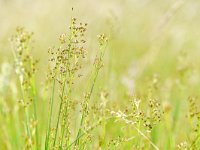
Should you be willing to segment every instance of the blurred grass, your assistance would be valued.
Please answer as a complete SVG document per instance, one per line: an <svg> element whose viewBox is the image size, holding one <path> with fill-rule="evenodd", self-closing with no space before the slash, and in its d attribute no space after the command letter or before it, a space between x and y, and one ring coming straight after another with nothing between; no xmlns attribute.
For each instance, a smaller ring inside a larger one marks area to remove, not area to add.
<svg viewBox="0 0 200 150"><path fill-rule="evenodd" d="M86 63L86 70L90 70L91 65L97 48L96 45L97 41L93 38L100 32L109 33L110 39L108 50L105 57L105 65L98 81L96 92L105 88L109 95L109 99L108 106L113 107L117 110L125 108L129 103L128 94L135 93L144 97L143 93L148 93L149 87L149 82L151 82L154 74L158 74L158 88L152 91L152 95L161 101L162 106L167 103L171 109L164 115L164 121L156 128L151 132L152 140L162 149L175 149L177 144L187 139L191 131L188 127L187 117L188 104L187 99L190 95L199 96L200 83L200 79L199 75L200 71L199 64L200 46L199 42L200 30L198 30L200 23L199 17L200 13L200 1L190 0L192 1L171 0L165 1L153 0L123 0L97 1L87 0L83 1L77 0L62 0L58 1L38 0L33 1L27 0L13 1L15 0L0 0L0 63L2 64L6 62L12 65L14 61L8 39L12 34L17 26L24 26L29 30L34 32L34 56L40 59L38 78L37 83L41 89L37 89L42 93L42 83L43 83L46 75L47 51L48 47L58 43L55 39L68 28L70 16L75 16L81 20L89 24L87 35L88 40L87 45L89 52L89 59ZM125 135L121 129L121 125L116 124L115 128L113 128L114 121L111 121L106 124L106 131L105 136L107 139ZM18 147L17 136L16 131L13 120L9 118L5 119L1 118L0 123L6 122L10 125L13 125L5 136L0 138L6 138L9 142L9 135L15 135L12 145ZM39 117L39 122L43 122L47 115L43 110L43 106L46 104L45 95L40 102L39 112L41 112L41 117ZM3 100L11 99L15 101L15 92L10 95L8 90L7 92L1 92L0 98L7 97ZM81 94L84 90L84 79L87 78L87 71L85 76L77 86L76 92ZM9 86L14 89L15 88L11 82L15 82L14 72L11 72L9 80ZM118 149L131 149L132 143L123 146ZM11 102L6 102L9 108L15 108ZM1 125L2 131L7 129L4 125ZM127 132L128 136L135 132L131 131ZM41 130L46 126L40 125ZM71 10L72 6L74 9L73 13ZM5 149L3 144L1 149ZM106 147L104 142L104 149ZM11 115L15 118L14 114Z"/></svg>

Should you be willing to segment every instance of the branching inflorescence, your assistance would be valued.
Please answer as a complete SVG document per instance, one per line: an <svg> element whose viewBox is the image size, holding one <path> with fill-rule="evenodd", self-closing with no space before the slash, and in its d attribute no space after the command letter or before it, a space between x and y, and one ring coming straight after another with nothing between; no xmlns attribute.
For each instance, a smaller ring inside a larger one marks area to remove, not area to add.
<svg viewBox="0 0 200 150"><path fill-rule="evenodd" d="M86 31L87 23L78 23L76 18L71 18L71 24L69 28L69 33L62 34L59 38L60 44L59 48L49 48L48 52L51 56L49 59L49 63L50 71L48 75L48 79L52 82L53 86L52 87L52 95L50 101L50 109L48 125L46 136L45 149L53 148L56 149L64 149L69 147L72 138L70 130L70 116L71 106L73 102L72 97L73 90L72 90L74 83L79 77L78 73L82 67L83 61L86 57L87 52L84 46L86 42L84 36ZM105 51L105 46L107 42L105 35L100 35L99 38L100 50L100 54L96 57L94 65L95 66L93 78L91 86L88 91L85 95L83 99L82 106L82 112L80 124L80 127L77 134L75 142L73 142L76 147L80 140L79 136L82 135L82 128L84 121L87 116L88 112L88 101L90 100L94 87L99 71L103 65L102 61ZM55 85L58 85L60 103L59 106L55 128L52 128L52 113L54 104L55 90ZM53 136L49 136L52 132Z"/></svg>

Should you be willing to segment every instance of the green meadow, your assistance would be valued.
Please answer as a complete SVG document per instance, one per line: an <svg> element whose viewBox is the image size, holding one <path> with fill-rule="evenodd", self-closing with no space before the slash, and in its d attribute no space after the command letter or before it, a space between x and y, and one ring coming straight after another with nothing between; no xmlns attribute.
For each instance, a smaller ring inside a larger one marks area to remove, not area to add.
<svg viewBox="0 0 200 150"><path fill-rule="evenodd" d="M7 150L196 150L200 149L200 50L200 18L200 1L190 0L108 0L33 0L0 0L0 150Z"/></svg>

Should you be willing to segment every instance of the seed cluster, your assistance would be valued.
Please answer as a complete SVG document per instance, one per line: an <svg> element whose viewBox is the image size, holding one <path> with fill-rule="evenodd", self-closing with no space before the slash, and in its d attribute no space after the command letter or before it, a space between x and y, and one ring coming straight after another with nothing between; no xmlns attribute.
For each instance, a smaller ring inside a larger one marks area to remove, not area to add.
<svg viewBox="0 0 200 150"><path fill-rule="evenodd" d="M149 113L148 110L143 110L141 106L141 100L134 96L133 99L132 101L131 99L131 107L126 108L126 109L124 112L120 111L110 111L110 114L115 117L116 117L116 121L120 121L120 120L134 128L138 133L139 134L148 141L149 141L149 143L157 149L157 148L148 137L145 133L151 132L152 128L158 124L161 120L162 115L160 105L156 100L149 100L149 111L150 109Z"/></svg>
<svg viewBox="0 0 200 150"><path fill-rule="evenodd" d="M140 104L141 100L133 98L135 99L132 102L132 110L130 110L131 114L132 118L133 117L132 119L136 120L136 124L137 123L143 122L144 127L146 127L147 131L149 131L150 132L155 125L161 121L162 113L160 105L160 103L157 103L159 102L153 99L148 100L149 104L149 109L145 110L147 111L142 110L142 107L141 109Z"/></svg>
<svg viewBox="0 0 200 150"><path fill-rule="evenodd" d="M188 147L188 144L185 140L184 142L182 142L177 145L178 150L186 150L190 147Z"/></svg>
<svg viewBox="0 0 200 150"><path fill-rule="evenodd" d="M26 32L24 28L20 27L19 26L16 30L16 34L11 38L12 48L13 46L13 51L15 58L15 63L16 73L18 74L19 78L24 90L29 90L31 87L32 78L33 79L37 69L36 66L38 62L38 60L34 60L30 53L31 47L30 49L31 38L33 34L33 33Z"/></svg>
<svg viewBox="0 0 200 150"><path fill-rule="evenodd" d="M73 80L70 78L73 78L76 72L82 68L81 63L81 59L85 58L85 56L87 52L83 45L86 42L84 38L85 33L87 24L79 23L78 25L76 18L72 18L70 27L69 28L70 32L68 35L67 33L60 35L59 39L60 43L60 47L56 48L58 49L53 48L49 48L48 52L51 56L49 60L51 67L52 65L51 71L49 76L52 78L56 78L61 84L63 83L62 78L67 76L71 76L67 80L68 84L70 81L68 80Z"/></svg>
<svg viewBox="0 0 200 150"><path fill-rule="evenodd" d="M144 120L144 124L150 131L153 127L154 126L161 121L162 113L160 103L159 104L156 100L152 99L150 100L149 101L150 114L147 118L146 116L146 120Z"/></svg>
<svg viewBox="0 0 200 150"><path fill-rule="evenodd" d="M191 132L195 135L194 136L191 140L193 144L191 146L192 149L198 149L199 136L200 126L200 112L198 108L196 103L197 99L197 97L191 96L188 98L189 104L189 118L191 119L192 123L193 132Z"/></svg>
<svg viewBox="0 0 200 150"><path fill-rule="evenodd" d="M119 136L117 138L113 139L109 142L107 146L108 148L108 150L116 149L120 147L120 145L124 143L125 142L127 142L132 140L136 137L127 138Z"/></svg>

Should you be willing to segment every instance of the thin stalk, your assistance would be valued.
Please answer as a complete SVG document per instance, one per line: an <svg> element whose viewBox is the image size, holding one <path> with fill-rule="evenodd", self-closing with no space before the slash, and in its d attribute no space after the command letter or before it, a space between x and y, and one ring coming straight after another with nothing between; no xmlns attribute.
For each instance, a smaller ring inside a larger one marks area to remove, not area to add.
<svg viewBox="0 0 200 150"><path fill-rule="evenodd" d="M99 125L99 123L95 123L95 124L84 132L80 133L78 137L68 146L67 145L66 150L70 149L71 146L75 144L78 140L91 130L93 130L95 126ZM110 119L114 118L113 115L112 117L108 117L102 120L100 121L104 121L103 120L106 121Z"/></svg>
<svg viewBox="0 0 200 150"><path fill-rule="evenodd" d="M67 146L66 150L68 150L73 144L77 144L76 143L79 139L85 135L85 133L82 133L79 135L78 136L69 146Z"/></svg>
<svg viewBox="0 0 200 150"><path fill-rule="evenodd" d="M64 92L66 81L65 79L64 83L61 95L61 101L59 109L58 118L56 125L56 129L54 138L53 147L55 147L55 145L57 137L58 127L60 119L61 112L63 103L63 98Z"/></svg>
<svg viewBox="0 0 200 150"><path fill-rule="evenodd" d="M29 117L28 113L25 107L25 111L26 117L25 115L26 120L25 124L26 128L26 131L29 138L31 138L30 134L30 130L28 124L29 120L28 116ZM22 97L23 101L25 97L24 94L23 87L19 76L18 76L20 84L20 89ZM12 52L15 60L17 60L17 58L16 54L14 50L14 47L12 47Z"/></svg>
<svg viewBox="0 0 200 150"><path fill-rule="evenodd" d="M17 111L14 115L16 125L15 128L17 135L17 140L16 138L17 144L18 149L20 149L20 144L21 146L20 142L21 144L20 135L21 133L19 119L19 114Z"/></svg>
<svg viewBox="0 0 200 150"><path fill-rule="evenodd" d="M27 109L25 107L26 120L26 127L27 133L29 138L31 139L31 135L30 130L28 125L29 123L29 114Z"/></svg>
<svg viewBox="0 0 200 150"><path fill-rule="evenodd" d="M32 87L33 91L32 90L33 98L34 112L34 118L37 122L38 121L37 118L37 114L36 101L36 94L35 83L34 81L34 86ZM40 148L39 147L38 134L38 126L36 123L36 136L35 134L36 138L36 149Z"/></svg>
<svg viewBox="0 0 200 150"><path fill-rule="evenodd" d="M100 70L100 68L97 68L93 79L92 85L90 90L89 95L87 99L89 101L93 92L96 81ZM81 128L84 120L84 114L85 116L84 112L84 110L81 117L81 119L80 126L78 131L77 138L78 138L81 132ZM101 63L105 53L105 48L102 53L101 51L100 58L100 60L99 60ZM79 142L79 138L76 142L75 140L75 144L76 146ZM102 50L102 48L99 49ZM105 47L106 49L106 46Z"/></svg>
<svg viewBox="0 0 200 150"><path fill-rule="evenodd" d="M155 150L159 150L159 148L152 142L150 138L145 135L140 129L135 126L135 122L132 121L127 119L128 118L125 117L121 118L123 121L127 123L128 121L130 125L131 124L132 125L134 129L136 129L137 132L142 136L144 137L142 138L145 138L152 146ZM120 117L115 117L118 118Z"/></svg>
<svg viewBox="0 0 200 150"><path fill-rule="evenodd" d="M69 70L69 80L70 78L69 82L70 81L68 89L67 96L69 97L71 89L71 71ZM60 149L62 149L63 139L65 131L65 124L62 131L61 130L62 133L61 138L61 142ZM71 30L69 38L69 43L71 43L72 43L72 39L73 33L71 29L70 32ZM70 44L69 49L69 51L67 55L68 55L68 58L70 58L70 51L72 47L72 45ZM67 101L66 108L66 112L64 113L67 113L68 109L68 99ZM73 24L71 21L71 25L73 28ZM67 67L69 68L69 66Z"/></svg>
<svg viewBox="0 0 200 150"><path fill-rule="evenodd" d="M62 150L63 140L64 135L65 131L65 125L66 125L65 123L62 131L61 143L60 148ZM70 101L67 100L66 109L66 113L65 111L66 115L68 112L68 102ZM69 86L68 91L68 95L67 93L68 97L70 96L70 92L71 88ZM71 84L70 83L70 85L71 85Z"/></svg>
<svg viewBox="0 0 200 150"><path fill-rule="evenodd" d="M191 150L194 145L195 145L199 138L200 137L199 134L197 136L191 144L190 147Z"/></svg>
<svg viewBox="0 0 200 150"><path fill-rule="evenodd" d="M26 126L26 132L27 132L28 137L31 139L30 129L29 129L29 125L28 124L29 124L29 114L27 108L25 108L25 118L26 118L25 126ZM20 89L21 89L22 99L24 100L24 92L23 92L23 88L21 83L21 81L20 81L20 87L21 87ZM19 79L20 80L20 79Z"/></svg>
<svg viewBox="0 0 200 150"><path fill-rule="evenodd" d="M139 132L141 136L142 135L152 146L155 150L159 150L159 148L152 142L150 138L149 138L139 129L133 125L133 127L137 130L138 134Z"/></svg>
<svg viewBox="0 0 200 150"><path fill-rule="evenodd" d="M93 83L90 90L89 97L88 96L87 100L90 100L94 87L95 83L96 82L99 70L97 70L97 71L94 78ZM81 117L81 119L80 126L78 131L77 138L78 138L81 132L81 127L83 123L84 119L84 114L85 116L84 110ZM76 146L79 142L79 141L78 139L75 143Z"/></svg>
<svg viewBox="0 0 200 150"><path fill-rule="evenodd" d="M49 137L51 126L52 113L54 100L55 86L55 79L53 80L52 93L50 101L50 111L48 124L48 128L46 133L45 146L45 150L48 150Z"/></svg>

